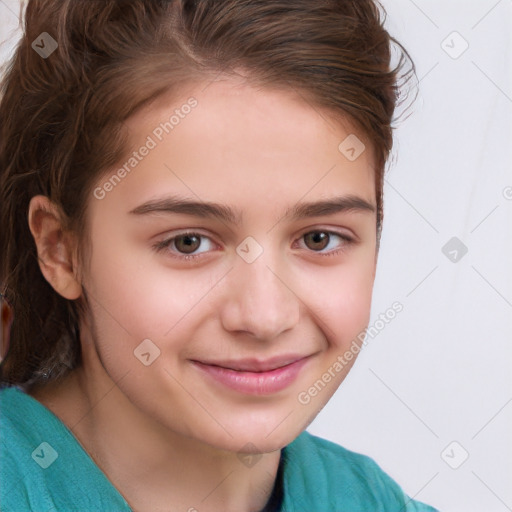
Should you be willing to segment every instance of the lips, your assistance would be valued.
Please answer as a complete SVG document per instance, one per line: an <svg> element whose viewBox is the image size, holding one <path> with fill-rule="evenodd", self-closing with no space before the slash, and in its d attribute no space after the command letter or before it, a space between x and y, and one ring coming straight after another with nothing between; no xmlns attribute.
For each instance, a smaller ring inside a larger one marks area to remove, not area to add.
<svg viewBox="0 0 512 512"><path fill-rule="evenodd" d="M310 361L310 356L296 355L282 355L267 360L248 359L204 361L192 361L193 366L210 381L214 381L218 385L242 393L256 395L266 395L276 393L285 389L292 384L302 369Z"/></svg>
<svg viewBox="0 0 512 512"><path fill-rule="evenodd" d="M196 361L200 363L211 366L216 366L230 370L242 372L249 372L260 373L272 371L294 363L308 356L298 355L284 355L264 360L250 359L245 359L229 361L230 360L220 361Z"/></svg>

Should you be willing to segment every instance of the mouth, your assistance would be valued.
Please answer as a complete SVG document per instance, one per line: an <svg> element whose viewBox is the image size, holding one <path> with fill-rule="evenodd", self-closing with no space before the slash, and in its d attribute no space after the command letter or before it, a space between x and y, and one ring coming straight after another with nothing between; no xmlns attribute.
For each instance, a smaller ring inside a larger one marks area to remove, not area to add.
<svg viewBox="0 0 512 512"><path fill-rule="evenodd" d="M266 395L276 393L285 389L295 380L302 369L309 361L312 356L294 355L285 355L265 360L247 359L219 361L205 361L191 360L192 364L204 375L209 379L222 386L241 393L256 395Z"/></svg>

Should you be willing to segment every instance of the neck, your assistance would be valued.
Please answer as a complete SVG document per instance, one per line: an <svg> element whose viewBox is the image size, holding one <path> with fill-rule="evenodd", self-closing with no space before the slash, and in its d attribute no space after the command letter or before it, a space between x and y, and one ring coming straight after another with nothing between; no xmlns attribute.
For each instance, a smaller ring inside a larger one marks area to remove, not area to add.
<svg viewBox="0 0 512 512"><path fill-rule="evenodd" d="M92 351L84 351L82 365L61 381L30 391L31 395L53 411L72 432L94 461L123 496L134 511L182 510L187 511L239 511L256 512L262 510L270 497L276 477L280 458L280 450L257 456L260 460L251 459L257 455L235 453L213 447L196 439L173 432L143 412L129 400L108 375Z"/></svg>

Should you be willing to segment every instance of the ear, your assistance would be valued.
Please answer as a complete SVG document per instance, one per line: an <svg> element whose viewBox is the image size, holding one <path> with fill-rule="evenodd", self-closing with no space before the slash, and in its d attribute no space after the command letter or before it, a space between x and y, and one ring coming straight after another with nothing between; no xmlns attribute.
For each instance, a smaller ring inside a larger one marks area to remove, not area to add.
<svg viewBox="0 0 512 512"><path fill-rule="evenodd" d="M64 223L59 209L45 196L39 195L32 198L29 205L28 220L29 227L36 243L39 263L42 274L56 292L67 299L72 300L79 298L82 292L81 285L76 277L77 263L74 257L74 241L72 236L63 229Z"/></svg>

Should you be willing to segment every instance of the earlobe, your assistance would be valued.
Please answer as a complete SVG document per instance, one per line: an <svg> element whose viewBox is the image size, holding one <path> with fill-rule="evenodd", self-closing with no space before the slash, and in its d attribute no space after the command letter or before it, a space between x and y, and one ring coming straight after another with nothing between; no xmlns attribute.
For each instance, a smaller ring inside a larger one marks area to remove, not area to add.
<svg viewBox="0 0 512 512"><path fill-rule="evenodd" d="M39 195L32 198L29 205L28 220L29 227L37 247L39 265L43 275L56 292L68 300L75 300L81 296L81 287L75 276L76 272L73 256L73 238L63 229L64 225L61 212L47 197Z"/></svg>

